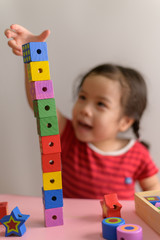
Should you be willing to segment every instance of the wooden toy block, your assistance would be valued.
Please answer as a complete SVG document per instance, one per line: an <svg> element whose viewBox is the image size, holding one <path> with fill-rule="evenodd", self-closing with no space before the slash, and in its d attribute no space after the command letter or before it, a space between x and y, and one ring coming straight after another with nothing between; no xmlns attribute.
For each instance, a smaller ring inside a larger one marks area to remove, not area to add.
<svg viewBox="0 0 160 240"><path fill-rule="evenodd" d="M146 192L141 192L135 193L135 209L138 216L142 218L145 222L159 234L160 234L160 210L157 208L145 198L147 197L151 197L156 196L160 197L160 191L144 191Z"/></svg>
<svg viewBox="0 0 160 240"><path fill-rule="evenodd" d="M0 219L7 215L8 211L8 202L0 202ZM2 224L1 222L0 225Z"/></svg>
<svg viewBox="0 0 160 240"><path fill-rule="evenodd" d="M61 154L59 153L55 153L51 154L42 154L41 158L42 166L42 171L45 172L50 172L61 171Z"/></svg>
<svg viewBox="0 0 160 240"><path fill-rule="evenodd" d="M45 209L44 211L45 213L44 212L45 218L45 226L48 227L63 225L63 209L61 206L61 208Z"/></svg>
<svg viewBox="0 0 160 240"><path fill-rule="evenodd" d="M160 202L156 202L155 204L155 208L156 207L160 209Z"/></svg>
<svg viewBox="0 0 160 240"><path fill-rule="evenodd" d="M49 136L44 136L40 137L42 136L39 137L40 145L41 153L44 154L49 154L61 152L60 136L61 135L53 135Z"/></svg>
<svg viewBox="0 0 160 240"><path fill-rule="evenodd" d="M104 238L108 240L117 240L117 232L116 230L118 226L123 225L125 224L125 220L121 218L117 217L109 217L111 218L107 218L103 219L102 224L102 232L103 238Z"/></svg>
<svg viewBox="0 0 160 240"><path fill-rule="evenodd" d="M39 81L50 80L50 75L49 62L47 61L41 61L39 62L33 62L27 63L27 67L28 79L30 81Z"/></svg>
<svg viewBox="0 0 160 240"><path fill-rule="evenodd" d="M150 202L150 203L154 205L158 202L160 202L160 197L156 196L149 196L151 197L146 197L144 198Z"/></svg>
<svg viewBox="0 0 160 240"><path fill-rule="evenodd" d="M53 98L49 99L34 100L33 103L34 115L36 118L40 118L51 117L56 116L57 118L56 108L55 99Z"/></svg>
<svg viewBox="0 0 160 240"><path fill-rule="evenodd" d="M51 117L41 118L37 118L37 130L39 135L42 136L56 135L60 133L59 132L58 121L57 116L55 117Z"/></svg>
<svg viewBox="0 0 160 240"><path fill-rule="evenodd" d="M10 215L7 215L3 217L0 221L5 227L6 229L5 235L6 237L11 235L22 236L26 231L25 222L29 217L31 215L26 215L21 213L18 207L15 207L11 213Z"/></svg>
<svg viewBox="0 0 160 240"><path fill-rule="evenodd" d="M114 194L110 194L104 195L104 199L100 201L102 209L102 212L103 218L112 217L121 217L121 213L120 213L122 206L118 201L118 198L116 193L112 193Z"/></svg>
<svg viewBox="0 0 160 240"><path fill-rule="evenodd" d="M121 225L117 227L117 240L142 240L143 238L142 226L141 228L139 225L131 224L123 224L125 225Z"/></svg>
<svg viewBox="0 0 160 240"><path fill-rule="evenodd" d="M53 190L62 189L62 180L61 171L57 172L53 172L43 173L43 189L46 190Z"/></svg>
<svg viewBox="0 0 160 240"><path fill-rule="evenodd" d="M47 209L62 207L63 207L63 193L62 189L54 190L50 190L44 191L42 188L43 200L44 208Z"/></svg>
<svg viewBox="0 0 160 240"><path fill-rule="evenodd" d="M47 80L45 81L33 81L29 83L30 87L30 93L32 100L44 99L53 98L54 98L53 84L52 80Z"/></svg>
<svg viewBox="0 0 160 240"><path fill-rule="evenodd" d="M22 45L23 55L23 59L24 63L27 63L35 61L48 61L47 45L46 42L32 42Z"/></svg>

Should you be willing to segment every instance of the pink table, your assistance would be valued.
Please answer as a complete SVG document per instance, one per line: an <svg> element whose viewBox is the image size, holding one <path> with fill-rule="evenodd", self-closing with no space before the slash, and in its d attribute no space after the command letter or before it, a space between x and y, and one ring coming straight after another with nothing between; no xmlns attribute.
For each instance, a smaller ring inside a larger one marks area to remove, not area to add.
<svg viewBox="0 0 160 240"><path fill-rule="evenodd" d="M37 197L33 197L12 195L0 195L0 202L8 201L9 209L9 215L14 207L18 206L22 214L29 214L30 218L25 223L27 230L25 234L21 238L17 237L10 237L7 239L15 239L36 240L51 240L49 239L67 240L71 239L78 240L95 240L102 239L102 230L101 226L102 216L102 212L100 204L98 200L92 200L70 199L64 199L64 225L62 226L45 228L43 218L43 210L42 199ZM143 239L146 240L152 239L155 240L159 240L160 236L155 232L138 217L135 212L134 207L134 201L120 201L123 207L121 213L126 222L140 225L143 229ZM5 229L3 225L0 225L0 239L6 239L8 238L4 237Z"/></svg>

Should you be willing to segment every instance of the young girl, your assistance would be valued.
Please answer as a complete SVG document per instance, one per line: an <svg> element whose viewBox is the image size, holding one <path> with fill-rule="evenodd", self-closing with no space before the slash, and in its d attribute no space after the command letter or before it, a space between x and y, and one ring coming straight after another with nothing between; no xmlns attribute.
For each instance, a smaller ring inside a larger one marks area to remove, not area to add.
<svg viewBox="0 0 160 240"><path fill-rule="evenodd" d="M160 185L156 174L158 170L152 160L147 149L138 141L139 137L139 128L140 120L147 103L147 93L145 81L141 75L135 70L111 64L105 64L94 68L85 75L79 85L78 90L78 96L73 109L72 116L72 120L67 119L57 110L62 149L62 165L63 187L64 197L79 198L95 198L99 199L108 193L117 193L119 199L133 199L135 182L138 181L143 190L160 190ZM22 56L22 44L33 41L45 41L50 33L48 29L40 35L36 36L21 26L17 25L10 25L12 26L4 32L7 38L12 38L8 43L14 54ZM131 126L138 140L121 138L117 134L127 131ZM32 104L28 92L28 97L30 105ZM28 82L26 77L26 86L28 90Z"/></svg>

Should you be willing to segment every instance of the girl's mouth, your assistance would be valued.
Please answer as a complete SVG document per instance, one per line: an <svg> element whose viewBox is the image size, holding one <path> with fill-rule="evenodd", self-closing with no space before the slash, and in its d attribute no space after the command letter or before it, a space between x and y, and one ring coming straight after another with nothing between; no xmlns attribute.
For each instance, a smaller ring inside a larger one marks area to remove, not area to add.
<svg viewBox="0 0 160 240"><path fill-rule="evenodd" d="M87 130L90 130L94 128L90 125L86 123L79 121L78 120L78 125L83 128Z"/></svg>

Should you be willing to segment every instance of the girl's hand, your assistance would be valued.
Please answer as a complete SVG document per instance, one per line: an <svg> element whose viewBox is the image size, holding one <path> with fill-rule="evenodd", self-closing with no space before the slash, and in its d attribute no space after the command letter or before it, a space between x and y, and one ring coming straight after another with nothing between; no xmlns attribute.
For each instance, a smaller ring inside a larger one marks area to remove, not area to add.
<svg viewBox="0 0 160 240"><path fill-rule="evenodd" d="M16 24L12 24L10 27L10 29L6 29L5 32L6 37L9 38L13 38L7 42L10 48L11 47L14 54L20 56L22 56L22 45L29 42L42 42L46 40L50 33L50 30L46 30L39 35L37 35L37 36L33 34L25 28L21 26Z"/></svg>

